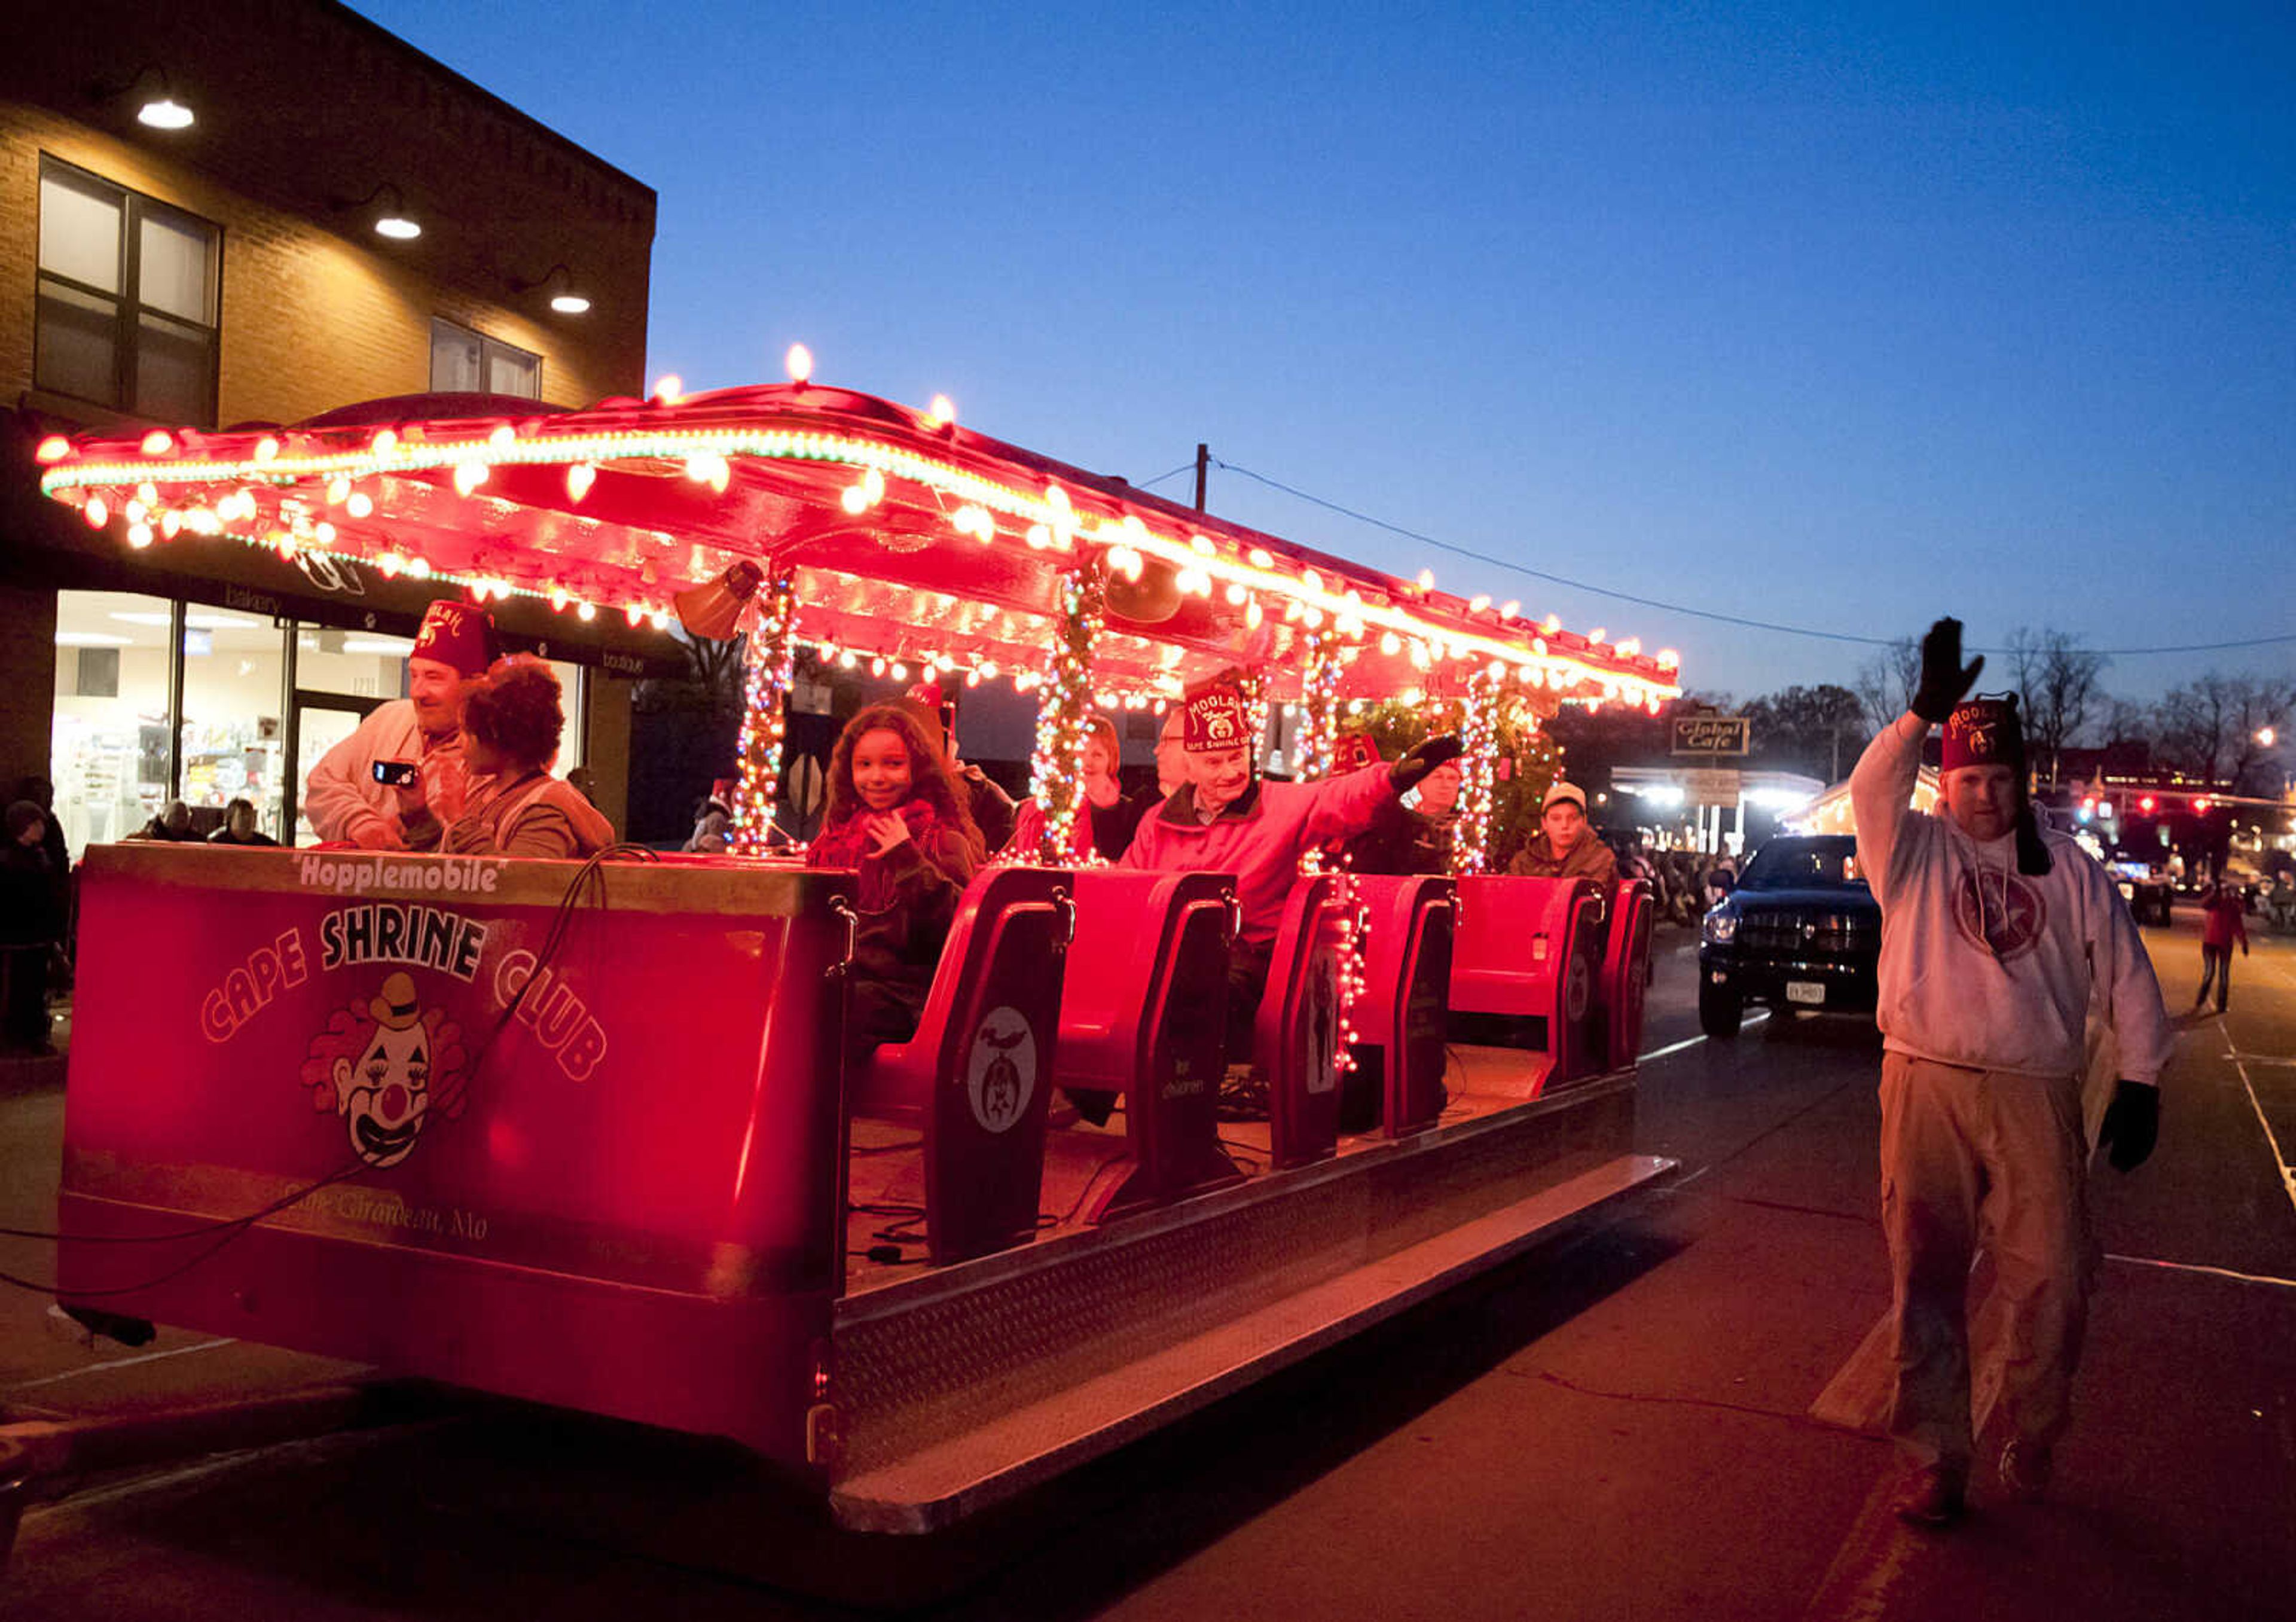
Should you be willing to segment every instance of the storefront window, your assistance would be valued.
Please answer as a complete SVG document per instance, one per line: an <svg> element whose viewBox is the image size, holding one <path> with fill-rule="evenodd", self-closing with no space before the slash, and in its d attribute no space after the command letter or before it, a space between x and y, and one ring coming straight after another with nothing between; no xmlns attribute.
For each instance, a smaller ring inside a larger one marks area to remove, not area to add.
<svg viewBox="0 0 2296 1622"><path fill-rule="evenodd" d="M169 671L168 642L172 605L165 598L116 593L67 591L58 593L55 706L52 740L52 776L56 786L56 809L70 847L76 854L88 844L117 840L135 832L164 806L168 788Z"/></svg>
<svg viewBox="0 0 2296 1622"><path fill-rule="evenodd" d="M193 808L194 825L205 832L221 825L230 801L244 797L255 805L260 831L280 838L285 766L282 717L283 666L283 633L271 619L193 605L185 612L180 796Z"/></svg>
<svg viewBox="0 0 2296 1622"><path fill-rule="evenodd" d="M133 836L176 796L184 799L201 834L221 826L231 800L245 797L256 806L260 830L283 842L311 843L316 837L301 810L299 781L292 835L283 834L291 755L299 779L379 704L405 696L411 639L302 623L294 627L294 694L285 704L287 635L275 620L195 604L184 605L181 715L171 712L169 639L177 605L168 599L120 593L61 591L58 596L52 765L59 819L72 850ZM567 724L555 770L562 777L584 762L584 672L577 664L551 662L561 685ZM170 729L176 727L179 751L171 778Z"/></svg>

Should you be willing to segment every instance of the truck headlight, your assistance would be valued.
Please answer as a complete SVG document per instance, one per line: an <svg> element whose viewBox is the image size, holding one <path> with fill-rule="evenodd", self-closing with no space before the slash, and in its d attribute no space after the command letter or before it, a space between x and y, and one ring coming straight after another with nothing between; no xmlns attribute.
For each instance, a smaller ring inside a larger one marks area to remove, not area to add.
<svg viewBox="0 0 2296 1622"><path fill-rule="evenodd" d="M1734 943L1738 922L1736 913L1722 910L1718 910L1704 916L1702 926L1702 938L1710 943L1725 944Z"/></svg>

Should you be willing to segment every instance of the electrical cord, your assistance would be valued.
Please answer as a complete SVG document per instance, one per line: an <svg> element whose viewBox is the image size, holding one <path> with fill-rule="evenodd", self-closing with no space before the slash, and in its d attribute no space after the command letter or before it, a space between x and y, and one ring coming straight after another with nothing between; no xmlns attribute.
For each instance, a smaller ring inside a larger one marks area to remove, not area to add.
<svg viewBox="0 0 2296 1622"><path fill-rule="evenodd" d="M215 1241L176 1267L136 1283L97 1290L62 1291L60 1288L0 1270L0 1284L68 1300L92 1300L135 1294L169 1282L211 1257L257 1223L369 1168L364 1159L353 1159L324 1177L292 1190L256 1211L158 1235L76 1235L50 1231L0 1228L0 1237L64 1243L122 1244L168 1244L215 1234ZM465 1082L452 1094L441 1092L439 1108L466 1098L469 1081L476 1079L495 1042L524 1002L529 991L562 949L576 911L585 898L603 911L606 904L603 863L618 857L659 861L658 854L644 845L619 841L593 854L570 879L537 955L534 971L503 1010L472 1057Z"/></svg>

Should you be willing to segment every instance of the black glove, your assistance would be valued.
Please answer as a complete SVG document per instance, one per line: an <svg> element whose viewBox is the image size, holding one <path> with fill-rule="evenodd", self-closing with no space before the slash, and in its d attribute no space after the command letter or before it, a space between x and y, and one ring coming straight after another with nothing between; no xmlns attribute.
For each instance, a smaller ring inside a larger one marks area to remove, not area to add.
<svg viewBox="0 0 2296 1622"><path fill-rule="evenodd" d="M2109 1161L2115 1169L2126 1173L2144 1163L2156 1147L2159 1122L2159 1088L2121 1080L2102 1122L2099 1135L2100 1144L2110 1148Z"/></svg>
<svg viewBox="0 0 2296 1622"><path fill-rule="evenodd" d="M1922 679L1909 706L1916 715L1935 725L1945 721L1964 696L1972 689L1985 663L1981 655L1964 668L1961 663L1962 622L1948 616L1935 622L1922 642Z"/></svg>
<svg viewBox="0 0 2296 1622"><path fill-rule="evenodd" d="M1389 774L1391 785L1398 795L1410 790L1438 767L1458 758L1464 752L1464 745L1456 735L1448 735L1428 739L1390 766Z"/></svg>

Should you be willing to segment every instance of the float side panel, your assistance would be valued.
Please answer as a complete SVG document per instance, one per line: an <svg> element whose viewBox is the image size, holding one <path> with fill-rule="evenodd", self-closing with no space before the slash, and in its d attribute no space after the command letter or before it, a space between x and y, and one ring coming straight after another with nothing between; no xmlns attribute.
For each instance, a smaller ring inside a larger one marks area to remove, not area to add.
<svg viewBox="0 0 2296 1622"><path fill-rule="evenodd" d="M824 1337L838 1273L841 979L828 971L844 948L839 877L734 869L606 869L603 910L578 905L554 952L548 944L574 864L402 860L361 865L356 881L306 853L179 850L92 860L84 894L80 1004L67 1097L64 1231L195 1236L139 1245L64 1245L65 1290L123 1311L596 1410L786 1445L787 1424L758 1420L753 1386L769 1379L801 1409L809 1346ZM662 1378L652 1344L681 1346L676 1395L644 1391ZM277 1205L244 1237L220 1226Z"/></svg>

